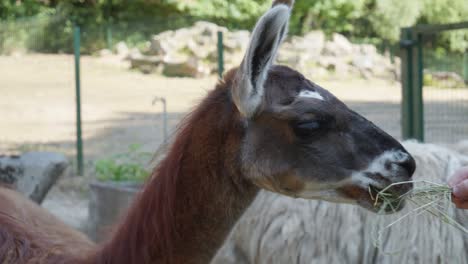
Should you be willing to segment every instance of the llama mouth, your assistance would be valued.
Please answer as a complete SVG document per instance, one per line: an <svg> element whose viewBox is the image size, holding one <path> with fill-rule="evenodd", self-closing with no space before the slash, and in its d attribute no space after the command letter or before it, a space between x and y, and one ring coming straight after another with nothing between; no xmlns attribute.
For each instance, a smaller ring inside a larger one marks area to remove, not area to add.
<svg viewBox="0 0 468 264"><path fill-rule="evenodd" d="M369 185L369 195L371 200L373 204L372 205L374 210L379 213L387 214L399 212L403 209L405 205L405 201L402 196L407 192L400 192L402 191L394 186L384 188L380 188L373 185Z"/></svg>

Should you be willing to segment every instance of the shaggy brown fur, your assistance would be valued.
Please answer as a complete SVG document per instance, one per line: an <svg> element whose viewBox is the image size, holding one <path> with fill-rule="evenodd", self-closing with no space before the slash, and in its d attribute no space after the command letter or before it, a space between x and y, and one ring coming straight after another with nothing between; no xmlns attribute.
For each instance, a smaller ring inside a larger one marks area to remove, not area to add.
<svg viewBox="0 0 468 264"><path fill-rule="evenodd" d="M230 99L229 86L235 72L227 73L227 83L221 83L184 122L173 145L166 158L155 171L152 178L123 223L117 230L112 240L105 244L103 250L94 255L98 263L208 263L238 218L253 200L258 189L241 177L237 156L239 144L242 134L242 129L239 115ZM213 120L217 120L217 124L213 127Z"/></svg>
<svg viewBox="0 0 468 264"><path fill-rule="evenodd" d="M75 256L79 256L90 252L94 245L82 234L70 228L48 212L15 191L0 186L0 263L69 263Z"/></svg>

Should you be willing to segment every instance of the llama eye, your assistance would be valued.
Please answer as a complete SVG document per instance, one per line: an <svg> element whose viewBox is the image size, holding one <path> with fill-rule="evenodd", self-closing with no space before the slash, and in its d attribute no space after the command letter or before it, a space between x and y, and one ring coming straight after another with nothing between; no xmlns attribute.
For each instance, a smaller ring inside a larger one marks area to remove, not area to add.
<svg viewBox="0 0 468 264"><path fill-rule="evenodd" d="M321 126L321 122L319 121L308 121L306 122L302 122L297 124L296 126L298 129L309 130L315 130L320 128Z"/></svg>
<svg viewBox="0 0 468 264"><path fill-rule="evenodd" d="M307 121L299 122L294 125L294 131L297 136L302 137L306 137L310 136L319 131L320 131L323 126L323 121L319 120L310 120L312 121Z"/></svg>

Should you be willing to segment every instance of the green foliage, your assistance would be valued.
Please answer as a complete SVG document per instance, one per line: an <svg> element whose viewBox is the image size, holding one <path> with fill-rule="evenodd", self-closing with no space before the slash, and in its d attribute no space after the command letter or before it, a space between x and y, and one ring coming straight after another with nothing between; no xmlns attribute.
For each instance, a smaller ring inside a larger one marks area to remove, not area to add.
<svg viewBox="0 0 468 264"><path fill-rule="evenodd" d="M424 7L421 19L424 22L431 24L440 24L455 23L463 21L468 21L468 4L466 0L424 0ZM468 29L460 30L450 31L442 33L441 44L449 47L453 51L458 51L462 52L468 49Z"/></svg>
<svg viewBox="0 0 468 264"><path fill-rule="evenodd" d="M145 152L141 152L141 146L136 144L130 146L128 152L126 153L115 155L108 159L98 160L95 165L95 171L97 179L101 181L122 181L143 182L149 175L149 171L144 166L151 158L151 154Z"/></svg>
<svg viewBox="0 0 468 264"><path fill-rule="evenodd" d="M373 10L369 15L369 19L374 30L377 35L383 38L394 42L399 39L400 31L400 27L407 27L415 24L422 11L423 5L420 1L382 0L376 0Z"/></svg>
<svg viewBox="0 0 468 264"><path fill-rule="evenodd" d="M33 0L5 0L0 2L0 48L7 51L19 46L41 52L71 52L72 44L72 26L74 22L82 27L82 53L91 53L107 46L108 29L112 27L112 36L115 43L122 40L127 42L132 46L140 46L152 35L166 30L189 26L196 20L205 20L221 24L231 29L251 29L257 19L271 4L272 0L197 0L60 0L37 1ZM296 5L291 19L290 34L302 34L314 29L321 29L327 33L338 32L357 40L361 39L375 43L384 41L396 44L399 37L400 28L422 23L434 24L460 22L468 18L468 5L465 0L415 0L411 1L389 0L296 0ZM443 33L437 45L457 51L464 51L468 46L468 30L461 30ZM23 27L15 20L34 15L39 22L29 27Z"/></svg>
<svg viewBox="0 0 468 264"><path fill-rule="evenodd" d="M294 34L302 34L314 29L321 29L328 33L338 32L346 34L352 33L355 30L354 23L362 14L366 0L356 0L352 1L348 0L317 0L313 1L307 0L297 0L293 16L291 20L291 32Z"/></svg>
<svg viewBox="0 0 468 264"><path fill-rule="evenodd" d="M16 0L2 0L0 3L0 20L11 20L24 17L33 16L48 8L40 1L34 0L24 0L20 1Z"/></svg>
<svg viewBox="0 0 468 264"><path fill-rule="evenodd" d="M230 1L220 0L201 0L197 1L178 1L177 8L182 11L187 12L194 16L201 17L212 17L240 21L246 21L257 18L259 16L271 5L270 1L263 0L259 1L245 0L234 0Z"/></svg>

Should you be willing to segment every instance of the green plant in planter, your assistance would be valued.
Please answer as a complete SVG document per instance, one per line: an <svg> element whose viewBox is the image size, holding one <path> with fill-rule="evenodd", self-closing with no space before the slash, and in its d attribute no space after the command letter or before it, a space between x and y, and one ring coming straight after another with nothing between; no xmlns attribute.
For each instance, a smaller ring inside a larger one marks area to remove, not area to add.
<svg viewBox="0 0 468 264"><path fill-rule="evenodd" d="M134 144L129 147L128 152L115 155L107 159L98 160L95 164L95 170L96 176L99 181L135 182L142 182L150 175L149 171L145 168L144 164L148 164L152 156L150 153L144 152L141 151L141 145Z"/></svg>

